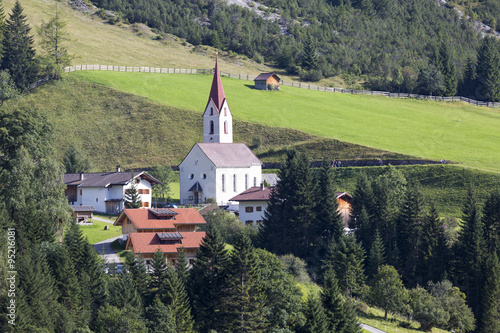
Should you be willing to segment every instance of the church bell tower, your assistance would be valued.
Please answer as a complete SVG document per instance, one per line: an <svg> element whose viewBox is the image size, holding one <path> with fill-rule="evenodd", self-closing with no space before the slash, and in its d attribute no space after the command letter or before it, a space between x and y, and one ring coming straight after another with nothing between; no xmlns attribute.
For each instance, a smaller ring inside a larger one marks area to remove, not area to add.
<svg viewBox="0 0 500 333"><path fill-rule="evenodd" d="M218 58L216 57L215 69L210 93L206 108L203 117L203 143L233 143L232 122L232 115L227 102L222 83L218 63Z"/></svg>

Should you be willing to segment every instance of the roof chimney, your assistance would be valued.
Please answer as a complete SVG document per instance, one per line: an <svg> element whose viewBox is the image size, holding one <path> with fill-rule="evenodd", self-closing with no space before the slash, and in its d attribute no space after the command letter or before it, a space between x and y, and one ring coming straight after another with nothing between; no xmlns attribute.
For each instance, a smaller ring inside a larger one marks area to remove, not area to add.
<svg viewBox="0 0 500 333"><path fill-rule="evenodd" d="M260 190L263 191L265 187L264 188L264 183L263 181L260 185Z"/></svg>
<svg viewBox="0 0 500 333"><path fill-rule="evenodd" d="M79 181L80 179L80 181L84 179L84 173L82 172L81 171L79 179L80 177Z"/></svg>
<svg viewBox="0 0 500 333"><path fill-rule="evenodd" d="M121 169L119 165L116 167L116 172L121 172Z"/></svg>

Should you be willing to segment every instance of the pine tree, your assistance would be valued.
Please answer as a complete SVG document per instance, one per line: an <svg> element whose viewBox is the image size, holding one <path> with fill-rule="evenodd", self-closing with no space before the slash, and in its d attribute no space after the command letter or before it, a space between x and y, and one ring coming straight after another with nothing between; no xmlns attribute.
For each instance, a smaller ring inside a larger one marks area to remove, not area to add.
<svg viewBox="0 0 500 333"><path fill-rule="evenodd" d="M401 209L400 214L397 220L397 227L399 251L401 259L401 269L404 279L411 285L416 284L417 272L417 267L419 259L419 250L421 239L421 225L423 218L423 200L419 185L415 184L411 184L408 188L405 197L405 201Z"/></svg>
<svg viewBox="0 0 500 333"><path fill-rule="evenodd" d="M463 96L469 96L474 94L476 86L477 81L476 74L476 58L469 57L466 62L463 74L463 77L460 84L460 94Z"/></svg>
<svg viewBox="0 0 500 333"><path fill-rule="evenodd" d="M245 234L241 234L234 245L234 249L232 254L228 272L229 276L229 293L227 303L230 313L228 314L227 325L228 330L232 332L263 332L264 328L262 319L263 315L264 296L261 291L261 287L258 280L255 251L249 237Z"/></svg>
<svg viewBox="0 0 500 333"><path fill-rule="evenodd" d="M124 196L125 204L126 208L141 208L142 206L142 202L141 197L138 191L137 186L136 180L134 179L133 172L129 183L131 184L129 188L125 190L127 191L126 192Z"/></svg>
<svg viewBox="0 0 500 333"><path fill-rule="evenodd" d="M497 333L500 326L500 263L497 255L494 251L490 256L487 262L487 267L485 275L485 283L482 290L482 296L481 319L479 327L479 333Z"/></svg>
<svg viewBox="0 0 500 333"><path fill-rule="evenodd" d="M479 88L478 92L482 95L477 97L491 101L500 101L500 56L498 48L498 43L495 38L489 37L485 37L482 42L478 54L476 71L477 73L477 85Z"/></svg>
<svg viewBox="0 0 500 333"><path fill-rule="evenodd" d="M344 233L343 219L338 211L338 207L333 180L333 171L329 163L325 160L324 160L320 169L317 182L316 201L317 202L315 215L316 215L317 236L322 239L324 244L329 244L331 239L338 240Z"/></svg>
<svg viewBox="0 0 500 333"><path fill-rule="evenodd" d="M150 333L177 333L180 331L176 331L175 324L174 320L168 308L160 301L159 296L156 296L153 301L151 305L145 309L146 326L148 327Z"/></svg>
<svg viewBox="0 0 500 333"><path fill-rule="evenodd" d="M193 307L193 313L196 325L200 332L207 332L211 330L219 330L223 327L226 314L225 303L227 296L227 269L230 259L224 244L217 230L213 228L209 227L206 235L203 239L196 256L196 260L190 272L189 287L189 292Z"/></svg>
<svg viewBox="0 0 500 333"><path fill-rule="evenodd" d="M385 254L385 248L382 239L378 230L376 230L373 242L369 253L368 260L367 268L366 272L369 279L371 279L378 271L379 267L386 263Z"/></svg>
<svg viewBox="0 0 500 333"><path fill-rule="evenodd" d="M177 261L175 266L180 280L185 287L187 285L188 277L188 267L189 263L187 257L186 250L183 248L179 248L178 251Z"/></svg>
<svg viewBox="0 0 500 333"><path fill-rule="evenodd" d="M38 30L38 34L40 38L42 49L46 52L44 61L45 73L49 78L59 79L61 77L64 67L69 66L72 58L69 54L67 48L63 45L68 39L69 33L65 30L66 22L62 20L59 11L57 1L55 7L55 16L46 23L42 21L41 27Z"/></svg>
<svg viewBox="0 0 500 333"><path fill-rule="evenodd" d="M121 309L126 307L133 308L140 312L142 311L142 302L141 297L137 290L132 277L131 273L123 271L119 274L117 279L112 280L110 287L109 303L114 306Z"/></svg>
<svg viewBox="0 0 500 333"><path fill-rule="evenodd" d="M318 63L318 56L316 48L315 43L314 37L310 34L306 39L304 43L303 52L304 54L302 62L302 66L306 69L310 70L314 69L318 69L319 64Z"/></svg>
<svg viewBox="0 0 500 333"><path fill-rule="evenodd" d="M484 238L483 223L482 225L475 189L471 186L463 209L462 226L458 236L456 253L457 259L456 264L462 285L461 289L465 291L470 305L475 314L479 312L480 293L483 282L483 266L485 261L486 247Z"/></svg>
<svg viewBox="0 0 500 333"><path fill-rule="evenodd" d="M149 276L147 273L147 267L145 262L142 257L135 257L131 252L127 252L125 259L125 268L131 275L138 293L143 296L147 291L148 287Z"/></svg>
<svg viewBox="0 0 500 333"><path fill-rule="evenodd" d="M323 278L323 287L320 295L325 311L328 321L328 332L342 332L342 324L345 320L344 319L344 306L343 301L340 290L338 286L338 281L335 275L335 272L332 267L328 267L325 272Z"/></svg>
<svg viewBox="0 0 500 333"><path fill-rule="evenodd" d="M163 252L158 248L153 255L153 258L151 264L151 270L148 283L148 298L152 301L158 295L162 295L164 292L165 286L167 282L167 267L165 257Z"/></svg>
<svg viewBox="0 0 500 333"><path fill-rule="evenodd" d="M64 163L66 173L77 173L88 172L90 168L90 162L88 158L72 143L65 154L63 158L63 165Z"/></svg>
<svg viewBox="0 0 500 333"><path fill-rule="evenodd" d="M448 263L446 259L448 259L447 248L442 247L447 245L442 243L446 241L442 223L439 217L437 210L434 205L431 205L430 211L424 219L422 227L422 239L420 249L421 253L419 256L420 261L419 274L423 277L424 281L439 281L444 277L444 273L447 269Z"/></svg>
<svg viewBox="0 0 500 333"><path fill-rule="evenodd" d="M455 96L457 89L458 82L455 65L453 62L453 58L450 51L449 47L446 43L442 43L439 51L442 64L442 69L441 71L444 77L443 82L443 96Z"/></svg>
<svg viewBox="0 0 500 333"><path fill-rule="evenodd" d="M485 203L483 211L483 216L484 232L487 249L489 253L496 251L500 251L500 189L496 189L490 193Z"/></svg>
<svg viewBox="0 0 500 333"><path fill-rule="evenodd" d="M304 307L305 324L300 331L302 333L323 333L332 332L328 330L328 320L325 311L321 302L317 296L311 293L310 293L308 297L307 302Z"/></svg>
<svg viewBox="0 0 500 333"><path fill-rule="evenodd" d="M345 333L362 333L363 331L360 326L356 313L356 310L354 306L353 302L351 298L349 298L345 301L344 306L344 319L341 325L343 327L342 332Z"/></svg>
<svg viewBox="0 0 500 333"><path fill-rule="evenodd" d="M359 174L357 181L356 188L353 194L353 198L351 206L351 220L348 226L355 231L360 228L360 223L359 218L363 209L364 208L369 218L374 210L374 199L371 184L368 179L365 173L363 172Z"/></svg>
<svg viewBox="0 0 500 333"><path fill-rule="evenodd" d="M185 284L181 280L176 269L170 265L167 269L164 290L164 294L160 296L168 308L172 316L176 332L183 333L189 333L194 332L193 328L194 324L192 315L191 314L191 308L189 299Z"/></svg>
<svg viewBox="0 0 500 333"><path fill-rule="evenodd" d="M8 70L17 87L21 91L25 91L29 89L30 85L34 83L38 75L38 66L35 53L33 36L29 35L31 29L24 14L20 2L16 1L6 25L3 41L1 68Z"/></svg>

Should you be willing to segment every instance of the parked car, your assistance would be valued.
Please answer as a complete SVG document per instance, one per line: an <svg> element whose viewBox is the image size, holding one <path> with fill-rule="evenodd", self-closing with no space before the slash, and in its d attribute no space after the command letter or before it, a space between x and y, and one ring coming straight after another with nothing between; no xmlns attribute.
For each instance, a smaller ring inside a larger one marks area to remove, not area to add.
<svg viewBox="0 0 500 333"><path fill-rule="evenodd" d="M178 208L177 205L176 205L172 203L165 205L164 208Z"/></svg>

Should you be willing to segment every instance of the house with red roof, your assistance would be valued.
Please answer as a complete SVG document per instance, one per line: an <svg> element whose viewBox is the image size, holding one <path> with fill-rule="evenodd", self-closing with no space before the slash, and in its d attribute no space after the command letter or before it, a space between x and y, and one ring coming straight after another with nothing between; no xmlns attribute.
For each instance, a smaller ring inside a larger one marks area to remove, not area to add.
<svg viewBox="0 0 500 333"><path fill-rule="evenodd" d="M185 249L189 261L194 260L198 249L205 234L205 232L196 231L196 227L207 224L200 213L194 208L153 208L151 209L124 209L115 221L113 225L122 227L122 234L127 238L126 249L133 251L134 255L144 257L147 264L153 256L154 252L160 249L165 255L167 262L176 260L178 251L181 248Z"/></svg>
<svg viewBox="0 0 500 333"><path fill-rule="evenodd" d="M218 63L216 59L214 76L206 108L203 114L203 143L196 143L189 152L179 166L180 176L180 198L181 204L199 204L205 202L209 199L214 199L218 205L227 205L233 196L253 186L259 186L262 180L262 161L243 143L233 143L232 113L229 108L222 84Z"/></svg>
<svg viewBox="0 0 500 333"><path fill-rule="evenodd" d="M238 211L239 219L247 225L260 225L264 217L265 210L267 209L268 203L271 196L272 191L274 187L266 187L265 188L263 184L259 187L252 187L246 190L241 193L230 199L231 201L235 201L239 203L238 207Z"/></svg>

